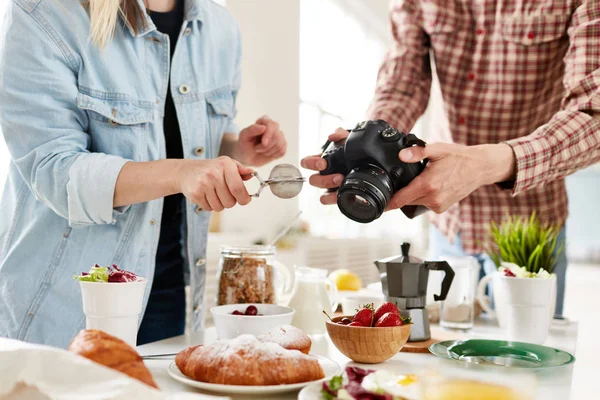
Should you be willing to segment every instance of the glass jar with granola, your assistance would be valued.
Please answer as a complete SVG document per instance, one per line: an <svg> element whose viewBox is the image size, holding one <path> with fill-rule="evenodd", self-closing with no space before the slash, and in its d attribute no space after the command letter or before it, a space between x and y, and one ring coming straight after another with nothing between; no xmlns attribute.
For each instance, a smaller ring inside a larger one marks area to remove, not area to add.
<svg viewBox="0 0 600 400"><path fill-rule="evenodd" d="M217 293L217 305L251 303L260 303L275 304L279 295L292 291L293 286L293 275L290 269L282 264L277 262L275 258L276 251L274 246L252 246L244 247L222 246L220 262L218 270Z"/></svg>

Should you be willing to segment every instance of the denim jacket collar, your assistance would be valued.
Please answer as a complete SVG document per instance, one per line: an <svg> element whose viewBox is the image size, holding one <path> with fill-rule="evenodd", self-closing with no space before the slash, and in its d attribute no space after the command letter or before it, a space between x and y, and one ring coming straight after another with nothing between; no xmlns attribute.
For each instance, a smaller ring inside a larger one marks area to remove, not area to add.
<svg viewBox="0 0 600 400"><path fill-rule="evenodd" d="M204 11L203 6L201 3L207 0L183 0L185 3L184 20L189 21L198 20L202 22L204 18ZM123 22L133 36L143 36L157 29L148 13L146 11L142 17L145 22L142 29L136 34L130 24L125 19ZM142 10L146 10L146 6L143 0L137 0L138 3Z"/></svg>

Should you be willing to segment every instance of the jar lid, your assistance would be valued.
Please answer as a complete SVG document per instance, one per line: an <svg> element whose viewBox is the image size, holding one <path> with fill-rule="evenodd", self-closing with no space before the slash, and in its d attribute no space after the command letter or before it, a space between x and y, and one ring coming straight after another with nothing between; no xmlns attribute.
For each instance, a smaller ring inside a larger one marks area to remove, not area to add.
<svg viewBox="0 0 600 400"><path fill-rule="evenodd" d="M221 255L226 256L268 256L275 255L276 251L275 246L264 245L244 246L233 246L221 245Z"/></svg>

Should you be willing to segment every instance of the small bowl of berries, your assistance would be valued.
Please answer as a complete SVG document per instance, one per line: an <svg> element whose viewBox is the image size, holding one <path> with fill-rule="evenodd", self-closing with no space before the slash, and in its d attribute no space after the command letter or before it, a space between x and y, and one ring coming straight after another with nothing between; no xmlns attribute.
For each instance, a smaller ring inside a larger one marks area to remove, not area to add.
<svg viewBox="0 0 600 400"><path fill-rule="evenodd" d="M356 362L370 364L380 363L391 358L399 352L409 339L412 323L410 318L403 318L397 306L389 302L384 302L375 309L372 304L363 305L353 316L342 316L331 318L326 322L327 332L332 342L341 353Z"/></svg>
<svg viewBox="0 0 600 400"><path fill-rule="evenodd" d="M269 332L280 325L290 325L295 312L293 308L271 304L230 304L210 308L217 333L219 339L232 339L244 334L261 335Z"/></svg>

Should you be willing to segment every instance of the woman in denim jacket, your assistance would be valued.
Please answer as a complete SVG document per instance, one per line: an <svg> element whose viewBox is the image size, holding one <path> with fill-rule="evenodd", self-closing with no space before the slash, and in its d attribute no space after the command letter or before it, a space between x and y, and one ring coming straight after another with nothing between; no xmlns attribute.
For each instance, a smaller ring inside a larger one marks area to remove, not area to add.
<svg viewBox="0 0 600 400"><path fill-rule="evenodd" d="M11 0L5 21L0 56L0 125L12 159L0 206L0 336L66 347L73 335L85 326L79 289L71 277L95 264L106 265L115 264L148 279L138 344L183 333L185 317L184 272L189 273L192 307L191 326L194 331L202 327L206 243L210 212L251 202L241 176L252 171L243 165L259 166L284 155L287 145L278 124L266 116L239 132L233 123L236 96L240 86L241 44L237 25L224 8L207 0L91 0Z"/></svg>

